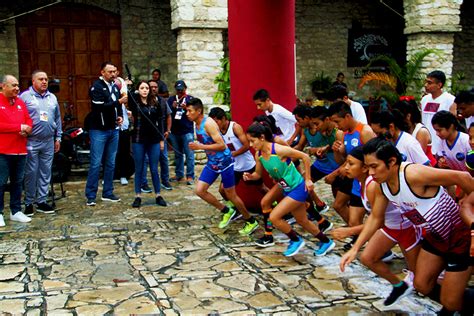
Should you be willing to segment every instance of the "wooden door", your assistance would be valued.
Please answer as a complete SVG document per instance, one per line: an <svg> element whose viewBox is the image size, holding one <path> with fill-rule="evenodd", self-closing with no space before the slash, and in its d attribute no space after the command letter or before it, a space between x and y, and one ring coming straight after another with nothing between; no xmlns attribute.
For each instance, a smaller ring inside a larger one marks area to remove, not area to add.
<svg viewBox="0 0 474 316"><path fill-rule="evenodd" d="M105 61L111 61L121 69L121 43L120 16L95 7L71 4L61 4L20 17L16 21L19 62L20 84L22 91L30 85L31 72L37 69L45 70L50 78L60 79L60 93L55 93L61 106L62 116L65 112L64 104L73 104L73 114L77 119L76 125L82 126L86 115L90 110L89 88L94 80L100 75L100 64Z"/></svg>

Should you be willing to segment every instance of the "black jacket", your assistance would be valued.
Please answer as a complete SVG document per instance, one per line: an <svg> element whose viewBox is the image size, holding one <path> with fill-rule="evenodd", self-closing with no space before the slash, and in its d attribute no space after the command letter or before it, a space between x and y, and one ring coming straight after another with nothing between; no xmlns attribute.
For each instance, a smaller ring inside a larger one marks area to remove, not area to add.
<svg viewBox="0 0 474 316"><path fill-rule="evenodd" d="M106 82L102 79L98 79L93 84L89 91L89 93L91 100L91 112L89 115L87 124L89 129L102 130L106 130L115 129L117 126L117 118L122 117L123 119L122 106L118 101L121 97L119 89L114 83L111 93Z"/></svg>
<svg viewBox="0 0 474 316"><path fill-rule="evenodd" d="M142 103L139 97L134 97L134 100L129 100L128 104L133 116L133 120L132 143L140 143L153 144L164 140L163 134L164 128L161 107L159 104L151 105L147 105Z"/></svg>

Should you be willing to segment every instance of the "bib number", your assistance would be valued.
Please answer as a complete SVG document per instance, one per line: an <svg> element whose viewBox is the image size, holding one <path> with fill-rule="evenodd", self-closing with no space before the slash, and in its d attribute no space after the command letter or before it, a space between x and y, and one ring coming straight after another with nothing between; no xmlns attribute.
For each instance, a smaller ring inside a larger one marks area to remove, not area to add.
<svg viewBox="0 0 474 316"><path fill-rule="evenodd" d="M422 226L426 224L426 221L420 213L415 209L403 213L403 215L415 225L418 226Z"/></svg>

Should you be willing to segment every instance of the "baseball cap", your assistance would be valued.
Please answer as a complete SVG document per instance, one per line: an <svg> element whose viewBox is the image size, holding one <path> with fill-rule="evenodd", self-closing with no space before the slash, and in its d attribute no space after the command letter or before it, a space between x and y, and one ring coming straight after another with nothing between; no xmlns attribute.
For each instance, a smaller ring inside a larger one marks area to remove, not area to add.
<svg viewBox="0 0 474 316"><path fill-rule="evenodd" d="M177 80L175 84L175 89L179 91L182 90L186 89L187 87L184 81L182 80Z"/></svg>

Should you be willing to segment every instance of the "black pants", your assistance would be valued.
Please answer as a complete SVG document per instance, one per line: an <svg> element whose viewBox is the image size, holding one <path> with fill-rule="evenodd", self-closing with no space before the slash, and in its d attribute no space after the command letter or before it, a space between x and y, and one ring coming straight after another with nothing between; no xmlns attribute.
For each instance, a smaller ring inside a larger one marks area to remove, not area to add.
<svg viewBox="0 0 474 316"><path fill-rule="evenodd" d="M134 173L129 171L134 168L131 156L130 135L129 130L119 131L119 141L115 164L115 178L128 178Z"/></svg>

